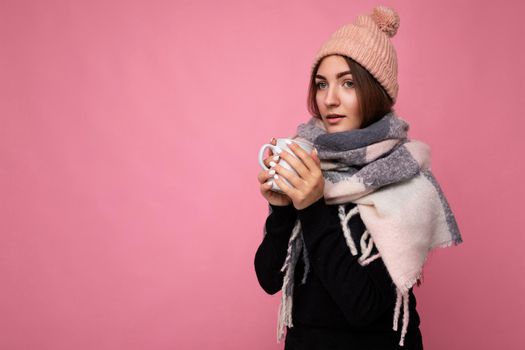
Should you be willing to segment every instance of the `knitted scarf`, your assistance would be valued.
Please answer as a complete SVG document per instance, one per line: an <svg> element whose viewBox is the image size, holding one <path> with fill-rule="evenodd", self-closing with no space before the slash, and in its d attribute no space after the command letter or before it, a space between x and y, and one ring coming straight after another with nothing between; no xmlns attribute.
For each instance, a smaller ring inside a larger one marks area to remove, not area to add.
<svg viewBox="0 0 525 350"><path fill-rule="evenodd" d="M396 287L396 301L394 311L393 330L397 331L401 305L403 305L403 323L399 345L403 347L409 319L409 290L420 278L428 253L434 248L461 244L462 240L454 215L437 181L430 170L430 147L420 141L407 139L408 123L391 112L366 128L340 132L327 133L322 121L313 117L307 122L299 125L294 139L311 142L317 149L325 182L324 197L326 204L339 204L338 209L343 235L352 255L359 255L347 224L352 216L359 214L366 228L360 240L361 254L357 261L363 266L381 257ZM287 256L281 271L285 272L277 328L277 342L281 340L286 326L292 327L292 304L295 265L302 254L305 270L302 280L304 285L309 269L309 262L299 219L297 219L288 244ZM346 214L344 203L355 202L355 207ZM374 244L379 253L370 257Z"/></svg>

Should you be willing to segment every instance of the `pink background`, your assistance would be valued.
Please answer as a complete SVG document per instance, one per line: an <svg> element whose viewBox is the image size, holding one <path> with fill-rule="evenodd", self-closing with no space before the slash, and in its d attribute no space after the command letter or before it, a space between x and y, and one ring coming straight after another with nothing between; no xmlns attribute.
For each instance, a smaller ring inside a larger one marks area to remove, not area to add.
<svg viewBox="0 0 525 350"><path fill-rule="evenodd" d="M371 10L377 1L114 1L34 1L4 0L0 2L0 272L0 349L283 349L283 343L275 344L278 295L267 296L258 285L253 266L254 254L261 240L268 205L259 193L257 151L271 136L292 136L298 123L306 121L306 87L314 53L336 28ZM433 149L433 169L456 215L465 243L459 247L440 250L432 254L425 271L424 285L416 289L425 349L524 349L525 285L523 179L524 119L522 105L525 78L522 17L525 7L521 1L382 1L398 10L402 22L394 43L398 51L400 92L396 106L399 115L411 123L411 137L427 142Z"/></svg>

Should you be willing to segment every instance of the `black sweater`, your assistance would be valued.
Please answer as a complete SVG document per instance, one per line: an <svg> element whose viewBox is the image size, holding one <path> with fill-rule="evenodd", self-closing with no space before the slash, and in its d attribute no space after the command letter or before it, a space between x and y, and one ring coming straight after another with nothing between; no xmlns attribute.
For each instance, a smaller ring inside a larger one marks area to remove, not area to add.
<svg viewBox="0 0 525 350"><path fill-rule="evenodd" d="M356 257L351 254L344 237L338 215L338 205L326 205L324 197L308 207L300 210L295 209L294 205L280 206L270 205L272 210L265 223L266 234L255 255L255 268L258 280L265 292L272 295L278 292L282 286L284 273L280 271L286 256L288 242L297 216L301 222L305 244L310 263L310 268L305 285L300 284L305 267L301 258L296 265L292 315L293 328L287 328L285 349L375 349L423 349L419 326L420 320L416 308L416 298L410 289L410 318L404 346L399 348L403 311L401 310L397 331L392 330L393 316L396 297L395 287L381 258L376 259L368 265L362 267L357 260L361 254L359 242L365 227L359 215L354 215L348 223L359 253ZM346 213L356 205L348 202L345 206ZM377 253L375 247L371 254Z"/></svg>

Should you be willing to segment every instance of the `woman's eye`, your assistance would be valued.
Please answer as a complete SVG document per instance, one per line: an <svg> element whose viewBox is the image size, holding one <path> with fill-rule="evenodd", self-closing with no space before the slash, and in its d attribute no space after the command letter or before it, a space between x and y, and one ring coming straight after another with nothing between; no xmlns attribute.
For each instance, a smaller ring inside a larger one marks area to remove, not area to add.
<svg viewBox="0 0 525 350"><path fill-rule="evenodd" d="M316 85L317 89L323 88L325 86L325 82L318 82Z"/></svg>
<svg viewBox="0 0 525 350"><path fill-rule="evenodd" d="M354 83L350 80L348 80L344 82L343 85L347 84L347 85L345 86L349 87L353 87ZM350 83L348 84L346 83Z"/></svg>

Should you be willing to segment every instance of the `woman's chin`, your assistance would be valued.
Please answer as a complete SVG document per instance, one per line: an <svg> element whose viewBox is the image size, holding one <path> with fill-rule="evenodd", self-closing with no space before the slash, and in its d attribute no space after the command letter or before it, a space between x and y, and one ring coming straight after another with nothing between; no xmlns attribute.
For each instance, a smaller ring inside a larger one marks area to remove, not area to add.
<svg viewBox="0 0 525 350"><path fill-rule="evenodd" d="M331 125L327 123L325 123L325 127L327 131L327 133L341 132L353 130L359 128L352 125L336 124L338 125Z"/></svg>

